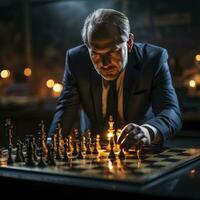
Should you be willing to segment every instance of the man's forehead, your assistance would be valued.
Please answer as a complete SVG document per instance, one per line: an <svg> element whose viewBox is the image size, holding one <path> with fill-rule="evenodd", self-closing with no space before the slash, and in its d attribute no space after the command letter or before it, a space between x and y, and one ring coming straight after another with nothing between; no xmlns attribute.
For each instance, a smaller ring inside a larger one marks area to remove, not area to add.
<svg viewBox="0 0 200 200"><path fill-rule="evenodd" d="M107 38L103 39L89 40L89 45L91 49L95 50L110 49L116 48L118 45L119 43L120 45L121 41L116 41L115 39L111 38Z"/></svg>

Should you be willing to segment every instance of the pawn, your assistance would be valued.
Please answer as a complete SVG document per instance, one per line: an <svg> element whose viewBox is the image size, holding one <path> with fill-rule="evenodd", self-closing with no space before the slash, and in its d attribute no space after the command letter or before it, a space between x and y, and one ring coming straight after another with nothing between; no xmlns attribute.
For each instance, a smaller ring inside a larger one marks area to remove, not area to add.
<svg viewBox="0 0 200 200"><path fill-rule="evenodd" d="M90 143L91 142L87 141L86 146L86 154L91 154Z"/></svg>
<svg viewBox="0 0 200 200"><path fill-rule="evenodd" d="M81 140L78 145L78 151L77 158L79 159L83 159L82 150L81 152L82 148Z"/></svg>
<svg viewBox="0 0 200 200"><path fill-rule="evenodd" d="M92 153L94 154L98 154L97 146L97 142L95 137L94 142L94 148Z"/></svg>
<svg viewBox="0 0 200 200"><path fill-rule="evenodd" d="M101 149L100 140L100 135L98 133L96 136L96 143L97 149Z"/></svg>

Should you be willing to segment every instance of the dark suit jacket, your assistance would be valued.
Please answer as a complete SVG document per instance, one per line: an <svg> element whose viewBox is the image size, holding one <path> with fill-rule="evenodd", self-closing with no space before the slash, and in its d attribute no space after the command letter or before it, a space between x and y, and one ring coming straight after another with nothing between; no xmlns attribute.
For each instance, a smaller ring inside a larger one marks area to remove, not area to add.
<svg viewBox="0 0 200 200"><path fill-rule="evenodd" d="M124 113L124 120L125 124L133 122L140 125L144 123L147 123L155 127L163 136L164 140L173 135L181 128L182 122L179 106L176 94L172 84L172 81L167 61L168 57L167 51L163 48L148 44L135 43L133 49L128 57L128 63L126 67L124 82L123 107ZM87 47L84 45L83 45L67 50L65 69L63 79L63 90L61 95L59 98L54 117L49 132L49 136L54 132L58 122L60 122L65 135L69 133L77 117L78 112L81 118L80 121L82 131L90 127L95 133L101 133L103 125L102 124L102 86L101 77L95 70L90 58ZM84 111L79 113L80 108Z"/></svg>

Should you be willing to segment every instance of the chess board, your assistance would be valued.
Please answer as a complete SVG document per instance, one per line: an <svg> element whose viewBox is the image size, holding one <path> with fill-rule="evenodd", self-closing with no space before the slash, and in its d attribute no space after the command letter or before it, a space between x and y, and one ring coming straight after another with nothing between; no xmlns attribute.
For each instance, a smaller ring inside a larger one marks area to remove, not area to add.
<svg viewBox="0 0 200 200"><path fill-rule="evenodd" d="M60 161L56 161L56 166L48 166L43 168L35 167L27 167L24 162L19 163L15 163L9 166L5 164L5 158L0 158L0 169L5 168L20 170L22 171L57 175L66 176L74 176L83 177L91 179L96 179L112 181L116 181L132 183L137 184L144 184L154 180L175 170L185 166L198 159L200 159L200 149L194 148L165 148L161 150L145 150L141 154L139 159L134 149L129 151L130 152L125 152L125 159L121 160L118 158L111 160L108 157L109 152L104 149L100 149L98 155L89 155L83 154L83 159L78 159L74 156L69 156L69 160L66 162Z"/></svg>

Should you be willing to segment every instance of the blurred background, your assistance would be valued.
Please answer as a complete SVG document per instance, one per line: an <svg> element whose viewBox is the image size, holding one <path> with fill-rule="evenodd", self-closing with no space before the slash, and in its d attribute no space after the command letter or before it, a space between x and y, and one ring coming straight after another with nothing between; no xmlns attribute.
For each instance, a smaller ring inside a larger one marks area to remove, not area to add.
<svg viewBox="0 0 200 200"><path fill-rule="evenodd" d="M183 130L176 136L191 136L200 137L200 26L200 0L128 0L101 0L97 1L91 0L6 0L0 0L0 146L5 145L7 140L5 128L5 122L7 118L11 118L13 125L13 139L23 137L27 134L36 134L38 130L38 125L42 119L45 124L45 130L48 131L56 105L56 101L62 90L61 84L64 67L66 50L82 43L81 36L81 31L85 17L96 8L113 8L123 12L129 17L133 34L134 33L136 42L146 42L161 46L167 49L169 54L169 64L174 84L180 103L183 116Z"/></svg>

